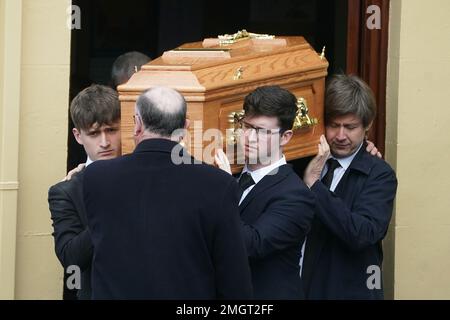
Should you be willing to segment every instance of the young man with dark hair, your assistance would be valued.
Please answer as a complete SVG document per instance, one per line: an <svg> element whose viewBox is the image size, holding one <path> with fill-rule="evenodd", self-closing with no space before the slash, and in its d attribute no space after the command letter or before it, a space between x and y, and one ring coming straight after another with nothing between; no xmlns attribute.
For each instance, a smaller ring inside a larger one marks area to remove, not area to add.
<svg viewBox="0 0 450 320"><path fill-rule="evenodd" d="M282 148L288 143L293 134L292 128L297 111L296 98L292 93L278 86L264 86L256 89L245 98L244 105L245 116L240 120L242 129L240 141L244 149L246 163L239 179L242 193L239 206L242 223L242 228L252 275L252 281L255 299L303 299L304 295L299 270L300 249L313 218L314 196L286 161ZM223 151L217 150L216 161L219 167L231 174L229 163Z"/></svg>
<svg viewBox="0 0 450 320"><path fill-rule="evenodd" d="M60 182L49 189L48 200L53 222L55 245L55 252L65 271L70 266L77 266L81 271L81 287L78 291L77 295L79 299L90 299L91 292L90 287L90 274L92 258L92 244L87 225L82 186L84 174L84 169L67 181ZM121 154L120 117L120 106L117 93L109 87L98 85L92 85L79 93L73 100L70 107L70 113L75 126L72 131L78 143L83 146L88 156L86 166L95 161L115 158Z"/></svg>

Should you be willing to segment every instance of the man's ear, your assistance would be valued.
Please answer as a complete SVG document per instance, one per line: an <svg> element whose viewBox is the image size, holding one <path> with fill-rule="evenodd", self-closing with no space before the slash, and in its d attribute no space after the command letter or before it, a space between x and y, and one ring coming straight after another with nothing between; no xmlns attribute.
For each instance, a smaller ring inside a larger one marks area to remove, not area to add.
<svg viewBox="0 0 450 320"><path fill-rule="evenodd" d="M284 132L281 137L280 146L284 146L285 145L289 142L293 135L293 131L292 130L288 130Z"/></svg>
<svg viewBox="0 0 450 320"><path fill-rule="evenodd" d="M142 121L140 117L136 117L136 121L134 127L134 131L133 135L136 137L142 134L143 130L143 125Z"/></svg>
<svg viewBox="0 0 450 320"><path fill-rule="evenodd" d="M367 140L368 137L368 133L373 123L373 121L371 121L365 129L365 134Z"/></svg>
<svg viewBox="0 0 450 320"><path fill-rule="evenodd" d="M72 131L73 135L77 142L81 145L83 145L83 142L81 138L81 133L77 128L73 128Z"/></svg>
<svg viewBox="0 0 450 320"><path fill-rule="evenodd" d="M189 129L190 124L190 120L188 119L186 119L185 122L184 129L187 129L185 130Z"/></svg>

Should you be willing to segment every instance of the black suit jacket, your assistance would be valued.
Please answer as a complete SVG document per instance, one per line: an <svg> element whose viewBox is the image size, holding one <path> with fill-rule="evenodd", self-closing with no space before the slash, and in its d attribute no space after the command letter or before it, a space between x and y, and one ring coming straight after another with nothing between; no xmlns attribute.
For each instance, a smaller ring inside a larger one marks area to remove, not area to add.
<svg viewBox="0 0 450 320"><path fill-rule="evenodd" d="M86 213L84 205L82 189L84 170L73 176L72 180L61 182L49 188L48 199L54 231L53 235L55 243L55 252L64 269L71 265L77 265L81 271L81 288L77 293L78 299L90 299L91 290L90 281L90 277L93 249L87 225ZM63 287L67 288L65 282Z"/></svg>
<svg viewBox="0 0 450 320"><path fill-rule="evenodd" d="M267 175L256 184L239 206L243 223L243 230L250 264L255 299L303 299L304 295L301 280L299 274L299 268L300 250L313 218L314 202L314 196L289 165L279 166L277 173Z"/></svg>
<svg viewBox="0 0 450 320"><path fill-rule="evenodd" d="M92 295L94 299L212 299L221 298L230 299L251 298L251 280L247 257L241 231L237 203L238 185L232 177L218 169L205 164L178 164L179 145L164 139L150 139L140 142L133 153L113 160L97 161L85 169L84 190L88 221L94 247L94 256L92 268ZM189 155L184 158L194 161Z"/></svg>
<svg viewBox="0 0 450 320"><path fill-rule="evenodd" d="M373 273L369 266L377 266L381 269L383 255L381 242L387 231L391 217L397 185L395 173L386 162L366 152L364 143L337 186L334 193L328 190L319 180L311 188L317 198L316 217L311 231L306 242L303 277L305 281L307 298L312 299L383 299L383 288L370 290L366 282Z"/></svg>

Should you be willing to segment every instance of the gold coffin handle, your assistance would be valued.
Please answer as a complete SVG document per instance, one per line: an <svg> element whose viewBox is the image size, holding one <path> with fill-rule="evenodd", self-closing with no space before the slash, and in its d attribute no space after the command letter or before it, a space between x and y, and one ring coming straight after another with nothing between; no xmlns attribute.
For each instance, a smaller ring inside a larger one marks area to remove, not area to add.
<svg viewBox="0 0 450 320"><path fill-rule="evenodd" d="M228 122L229 126L226 135L226 139L227 145L236 145L238 142L239 137L240 121L244 115L244 111L242 110L240 111L234 111L229 113L228 116Z"/></svg>
<svg viewBox="0 0 450 320"><path fill-rule="evenodd" d="M296 117L293 126L293 130L311 127L316 125L318 124L318 120L317 118L313 118L309 116L309 110L307 104L307 100L302 97L301 97L297 99L297 108L298 108Z"/></svg>

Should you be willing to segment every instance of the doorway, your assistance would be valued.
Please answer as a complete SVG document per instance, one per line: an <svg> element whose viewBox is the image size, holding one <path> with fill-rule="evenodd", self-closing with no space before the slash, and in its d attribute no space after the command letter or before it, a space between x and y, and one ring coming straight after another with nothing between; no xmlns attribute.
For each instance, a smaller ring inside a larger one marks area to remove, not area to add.
<svg viewBox="0 0 450 320"><path fill-rule="evenodd" d="M176 1L172 0L129 0L125 2L115 2L107 0L73 0L72 3L81 9L81 29L72 30L71 56L70 102L79 91L93 83L110 85L110 70L115 58L128 51L140 51L153 58L160 56L163 52L187 42L192 42L226 33L233 33L244 28L251 32L281 35L303 35L318 53L326 45L326 56L330 64L328 73L349 72L362 76L376 92L377 100L384 105L385 89L376 68L385 70L386 64L382 58L374 67L369 62L379 57L383 50L387 53L387 48L380 46L378 54L372 54L368 59L365 54L372 52L374 39L378 37L387 42L387 27L375 35L364 30L365 8L371 3L378 3L383 9L385 15L389 6L387 0L354 0L340 1L318 0L230 0L226 2L199 0ZM74 139L71 130L73 125L69 117L67 171L86 161L84 149ZM370 137L382 152L384 151L384 108L378 118ZM293 161L297 171L300 175L309 158Z"/></svg>

